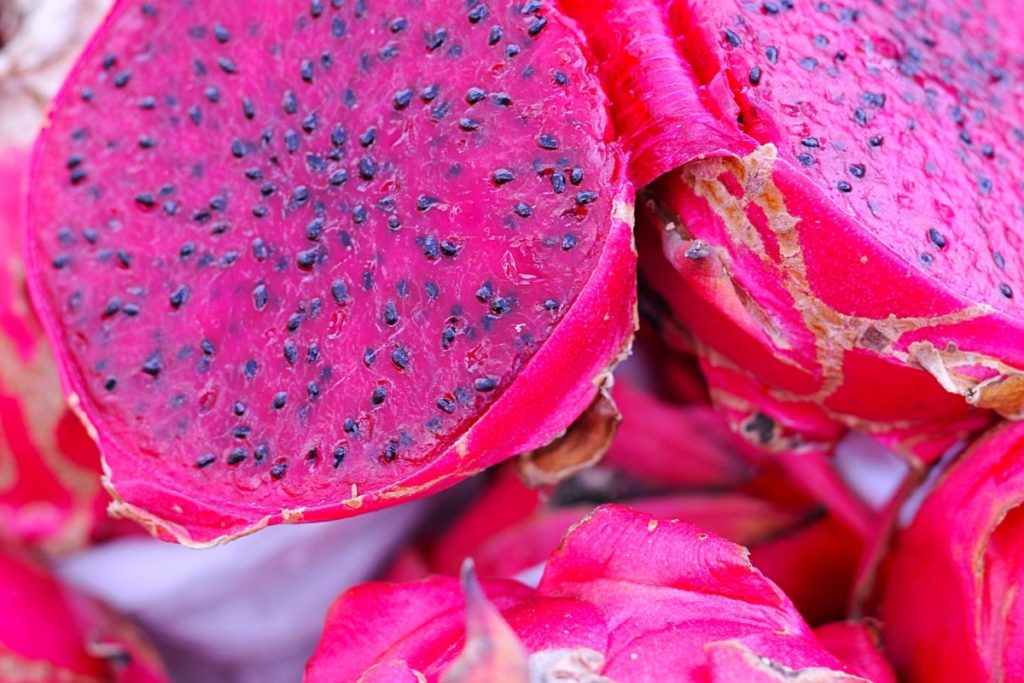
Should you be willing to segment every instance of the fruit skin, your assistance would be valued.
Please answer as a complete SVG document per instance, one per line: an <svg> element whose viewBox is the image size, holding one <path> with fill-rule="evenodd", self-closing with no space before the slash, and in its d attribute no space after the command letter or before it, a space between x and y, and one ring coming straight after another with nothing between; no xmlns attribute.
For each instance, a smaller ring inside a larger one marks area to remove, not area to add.
<svg viewBox="0 0 1024 683"><path fill-rule="evenodd" d="M880 625L873 620L862 621L836 622L816 628L814 634L826 650L848 665L851 672L875 683L896 683L897 679L882 650Z"/></svg>
<svg viewBox="0 0 1024 683"><path fill-rule="evenodd" d="M592 124L604 138L596 140L602 151L607 185L600 200L601 248L572 305L537 352L523 362L514 381L475 420L463 425L445 448L395 477L358 486L360 473L342 486L317 482L315 492L286 481L272 492L274 473L258 472L236 487L232 481L213 483L214 492L191 491L198 458L157 468L139 453L160 449L155 443L133 444L123 433L135 429L107 419L95 365L84 370L61 319L63 303L47 285L52 259L40 236L56 230L55 215L43 220L50 171L64 182L67 171L48 149L72 124L60 117L80 97L79 80L88 68L98 66L110 34L129 35L137 28L126 12L142 7L136 0L121 0L79 62L55 103L55 111L36 148L30 216L34 219L28 253L32 292L47 331L59 350L62 378L71 402L79 407L97 434L108 472L104 480L115 499L112 511L139 521L158 537L200 547L221 543L271 524L332 519L368 511L432 493L508 457L543 446L562 432L589 404L607 378L611 367L627 352L635 325L635 254L632 241L632 186L626 177L619 148L603 145L614 136L602 106L591 107ZM560 20L554 10L545 10L546 36L558 29L563 43L581 40L574 28ZM605 105L597 80L587 73L572 71L594 104ZM376 463L358 465L380 479ZM259 488L258 494L241 493L242 486ZM298 467L291 467L288 475L298 476ZM124 20L124 31L113 30ZM579 58L572 68L584 66Z"/></svg>
<svg viewBox="0 0 1024 683"><path fill-rule="evenodd" d="M129 623L117 617L101 604L62 585L24 549L10 544L0 544L0 614L5 615L0 621L0 680L12 683L27 683L31 681L72 681L84 683L163 683L169 680L154 652Z"/></svg>
<svg viewBox="0 0 1024 683"><path fill-rule="evenodd" d="M22 149L0 149L0 252L6 256L0 267L0 443L0 536L34 545L49 553L62 553L82 546L92 538L106 535L105 507L108 499L100 484L99 451L81 423L62 401L58 375L52 353L27 297L22 264L18 258L22 243L21 196L28 156Z"/></svg>
<svg viewBox="0 0 1024 683"><path fill-rule="evenodd" d="M830 449L848 427L872 433L918 465L934 460L960 438L984 428L998 415L1013 418L1024 416L1024 346L1005 342L1021 334L1017 256L1018 217L1011 215L1021 199L1019 154L1024 138L1014 81L999 76L1012 61L1014 30L1000 28L1004 2L977 3L954 25L964 38L952 37L946 18L963 11L953 0L898 14L883 6L786 5L696 0L664 0L653 4L603 0L575 3L610 85L617 125L634 144L633 172L640 182L656 179L638 227L642 277L655 281L674 318L692 330L716 400L740 431L761 412L780 429L769 449ZM984 62L965 61L960 45L978 46ZM924 74L939 73L950 90L928 88ZM830 96L809 97L823 78Z"/></svg>
<svg viewBox="0 0 1024 683"><path fill-rule="evenodd" d="M1017 588L1024 579L1024 534L1022 530L1024 490L1024 425L1010 422L985 434L962 453L929 491L912 522L897 537L884 583L880 611L886 648L898 673L910 680L1021 680L1024 675L1024 633L1021 629L1024 606Z"/></svg>
<svg viewBox="0 0 1024 683"><path fill-rule="evenodd" d="M483 581L483 590L530 654L526 665L549 672L553 662L587 662L586 672L624 683L651 680L790 680L798 674L827 681L863 681L844 672L843 664L824 651L784 594L750 565L744 549L682 522L653 517L619 505L602 506L570 530L549 560L536 591L513 581ZM366 584L343 594L330 611L321 643L307 667L306 682L358 680L363 671L400 661L432 682L441 679L464 644L463 599L456 578L440 577L409 584Z"/></svg>

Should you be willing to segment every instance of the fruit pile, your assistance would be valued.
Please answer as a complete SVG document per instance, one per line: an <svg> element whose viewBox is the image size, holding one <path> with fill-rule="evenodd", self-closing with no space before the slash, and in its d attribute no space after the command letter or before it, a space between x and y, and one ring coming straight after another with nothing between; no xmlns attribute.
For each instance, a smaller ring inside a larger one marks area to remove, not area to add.
<svg viewBox="0 0 1024 683"><path fill-rule="evenodd" d="M166 681L157 659L132 630L45 574L39 561L142 528L163 541L208 549L275 525L336 521L459 488L376 579L343 592L329 609L306 682L752 681L1024 681L1024 565L1024 343L1024 36L1008 0L908 2L763 0L265 0L116 0L53 98L33 148L0 151L0 288L0 540L0 613L17 615L11 630L0 628L0 680ZM876 453L900 463L898 480L881 483L857 475Z"/></svg>

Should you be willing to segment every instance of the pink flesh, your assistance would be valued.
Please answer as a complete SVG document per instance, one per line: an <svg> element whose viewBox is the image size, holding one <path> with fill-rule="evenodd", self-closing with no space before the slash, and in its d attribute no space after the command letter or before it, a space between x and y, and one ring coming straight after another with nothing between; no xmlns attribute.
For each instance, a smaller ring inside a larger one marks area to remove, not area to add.
<svg viewBox="0 0 1024 683"><path fill-rule="evenodd" d="M374 3L360 19L356 3L312 17L309 3L249 3L229 11L217 4L170 3L150 17L136 0L118 5L68 81L38 148L32 190L30 255L36 296L62 354L64 377L98 432L117 496L163 535L205 544L282 520L283 510L305 508L305 519L332 518L419 494L553 438L581 412L595 392L593 381L622 349L632 329L632 272L627 193L603 96L575 32L555 11L522 16L516 3L495 7L476 25L458 3L427 10L417 2ZM584 179L555 194L551 175L579 166ZM458 255L427 258L431 243L452 239ZM335 123L348 134L337 160L330 160ZM443 45L431 51L424 34L447 29ZM314 248L320 260L309 268L299 267L300 254ZM309 240L306 228L322 212L322 236ZM372 181L359 175L364 157L378 165ZM489 96L475 105L465 99L472 86ZM413 92L407 107L396 106L395 96L408 87ZM376 141L365 149L358 138L376 125ZM451 322L457 334L445 349L441 334ZM496 184L497 170L510 169L516 180ZM188 298L176 308L170 299L186 284ZM489 46L491 26L504 27L502 40ZM331 187L329 177L343 168L349 180ZM528 32L542 14L548 23L534 38ZM296 92L296 114L284 110L289 91ZM421 93L436 83L440 92L427 104ZM558 150L543 149L541 135L554 136ZM251 122L243 114L243 96L255 106ZM488 303L477 299L486 282L494 292ZM256 288L266 288L266 304L257 310ZM335 282L346 286L342 304L333 297ZM499 297L511 310L489 316ZM312 60L309 84L301 76L306 58ZM307 134L302 125L315 112L316 128ZM289 154L286 139L293 132L299 149ZM363 363L366 348L377 353L372 367ZM378 387L386 392L380 406L370 400ZM310 193L305 204L294 199L300 186ZM466 131L463 118L476 119L479 129ZM269 255L260 259L254 241L261 240ZM258 182L246 178L248 168L263 172ZM391 30L399 15L408 22L402 31ZM140 306L136 317L124 314L125 304ZM287 394L283 408L273 408L278 392ZM274 134L268 146L259 141L265 128ZM516 215L518 204L528 205L530 217ZM364 206L368 217L359 224L356 206ZM114 298L122 309L104 316ZM474 389L493 378L493 391ZM450 111L432 120L442 102ZM512 104L491 101L503 92Z"/></svg>

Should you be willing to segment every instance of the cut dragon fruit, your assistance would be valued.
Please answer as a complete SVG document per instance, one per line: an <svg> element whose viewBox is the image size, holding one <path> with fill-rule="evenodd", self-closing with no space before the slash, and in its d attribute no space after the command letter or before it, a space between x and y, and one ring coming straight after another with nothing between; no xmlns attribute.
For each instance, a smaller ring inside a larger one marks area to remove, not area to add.
<svg viewBox="0 0 1024 683"><path fill-rule="evenodd" d="M275 523L323 520L363 512L427 494L510 456L542 446L561 433L589 404L632 335L635 313L632 195L600 85L574 23L541 3L275 2L234 4L121 0L86 51L60 95L37 148L30 192L29 270L36 303L58 350L66 387L99 436L117 512L141 521L161 537L195 545L215 544Z"/></svg>

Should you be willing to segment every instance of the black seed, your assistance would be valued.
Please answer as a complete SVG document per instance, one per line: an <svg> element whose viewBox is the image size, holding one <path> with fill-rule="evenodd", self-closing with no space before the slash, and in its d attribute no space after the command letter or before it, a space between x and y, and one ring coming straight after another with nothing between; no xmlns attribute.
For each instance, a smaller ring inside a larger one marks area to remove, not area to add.
<svg viewBox="0 0 1024 683"><path fill-rule="evenodd" d="M76 168L70 173L69 178L73 185L77 185L83 182L87 177L87 173L85 169L81 168Z"/></svg>
<svg viewBox="0 0 1024 683"><path fill-rule="evenodd" d="M468 117L464 117L459 119L458 126L464 131L470 132L478 130L481 124L476 120Z"/></svg>
<svg viewBox="0 0 1024 683"><path fill-rule="evenodd" d="M367 213L365 207L361 205L357 205L353 208L352 215L354 224L361 224L365 222L367 217Z"/></svg>
<svg viewBox="0 0 1024 683"><path fill-rule="evenodd" d="M131 73L128 71L122 71L117 74L113 80L114 86L119 89L125 87L131 79Z"/></svg>
<svg viewBox="0 0 1024 683"><path fill-rule="evenodd" d="M486 377L482 378L477 378L474 382L474 387L477 391L484 392L489 392L494 390L497 386L498 381L497 378L491 377Z"/></svg>
<svg viewBox="0 0 1024 683"><path fill-rule="evenodd" d="M363 362L366 367L371 367L375 363L376 357L376 351L371 348L365 348L363 355Z"/></svg>
<svg viewBox="0 0 1024 683"><path fill-rule="evenodd" d="M797 155L797 159L799 163L804 166L810 166L814 164L814 157L810 154L806 153L802 153Z"/></svg>
<svg viewBox="0 0 1024 683"><path fill-rule="evenodd" d="M820 141L815 137L806 137L801 140L801 144L806 147L811 148L820 148Z"/></svg>
<svg viewBox="0 0 1024 683"><path fill-rule="evenodd" d="M1000 294L1007 298L1013 298L1013 292L1011 287L1007 283L1003 283L999 285Z"/></svg>
<svg viewBox="0 0 1024 683"><path fill-rule="evenodd" d="M441 335L442 349L447 350L454 343L457 333L457 331L450 325L444 328Z"/></svg>
<svg viewBox="0 0 1024 683"><path fill-rule="evenodd" d="M1000 252L993 252L992 256L995 263L1001 270L1005 270L1005 260Z"/></svg>
<svg viewBox="0 0 1024 683"><path fill-rule="evenodd" d="M563 236L563 239L561 245L562 250L568 251L574 248L577 244L577 240L575 236L568 233Z"/></svg>
<svg viewBox="0 0 1024 683"><path fill-rule="evenodd" d="M298 133L293 130L287 130L284 135L287 150L290 154L294 154L298 150L300 143L300 139Z"/></svg>
<svg viewBox="0 0 1024 683"><path fill-rule="evenodd" d="M305 233L307 238L312 241L316 241L321 237L324 227L324 219L320 217L315 218L307 224Z"/></svg>
<svg viewBox="0 0 1024 683"><path fill-rule="evenodd" d="M320 389L318 384L314 382L309 382L307 385L307 393L311 401L316 401L320 393Z"/></svg>
<svg viewBox="0 0 1024 683"><path fill-rule="evenodd" d="M232 406L232 410L233 414L240 417L244 415L246 411L246 407L244 403L240 401L235 401Z"/></svg>
<svg viewBox="0 0 1024 683"><path fill-rule="evenodd" d="M408 350L400 346L394 349L391 354L391 359L396 368L400 370L404 370L408 368L410 360L409 357Z"/></svg>
<svg viewBox="0 0 1024 683"><path fill-rule="evenodd" d="M331 186L339 186L347 181L348 177L348 172L344 169L339 169L330 174L328 181Z"/></svg>
<svg viewBox="0 0 1024 683"><path fill-rule="evenodd" d="M756 66L750 70L748 75L748 79L751 85L756 86L760 83L762 75L762 71L760 67Z"/></svg>
<svg viewBox="0 0 1024 683"><path fill-rule="evenodd" d="M548 23L547 17L535 17L531 22L528 28L528 33L531 37L535 37L539 35Z"/></svg>
<svg viewBox="0 0 1024 683"><path fill-rule="evenodd" d="M857 178L863 178L866 173L866 168L864 164L852 164L849 166L849 170L852 175Z"/></svg>
<svg viewBox="0 0 1024 683"><path fill-rule="evenodd" d="M254 457L254 461L257 463L262 463L269 455L269 448L265 444L261 444L255 448L253 453Z"/></svg>
<svg viewBox="0 0 1024 683"><path fill-rule="evenodd" d="M548 150L558 150L558 142L556 138L551 135L542 133L538 137L538 143L541 148Z"/></svg>
<svg viewBox="0 0 1024 683"><path fill-rule="evenodd" d="M341 280L335 280L331 286L331 293L332 297L338 305L345 305L347 298L347 287Z"/></svg>
<svg viewBox="0 0 1024 683"><path fill-rule="evenodd" d="M155 139L147 135L141 135L138 139L138 146L142 149L150 149L156 146L156 142Z"/></svg>
<svg viewBox="0 0 1024 683"><path fill-rule="evenodd" d="M413 96L413 90L406 88L408 89L403 89L395 93L393 100L393 105L395 109L402 110L408 107L412 100Z"/></svg>
<svg viewBox="0 0 1024 683"><path fill-rule="evenodd" d="M428 297L431 301L435 300L439 294L439 287L435 283L431 282L427 282L424 286L425 291Z"/></svg>
<svg viewBox="0 0 1024 683"><path fill-rule="evenodd" d="M882 135L876 135L869 138L869 144L874 147L878 147L882 145L884 139Z"/></svg>
<svg viewBox="0 0 1024 683"><path fill-rule="evenodd" d="M773 46L768 46L765 52L766 56L770 63L774 65L777 64L779 51L777 47Z"/></svg>
<svg viewBox="0 0 1024 683"><path fill-rule="evenodd" d="M376 139L378 130L375 126L370 126L367 130L360 135L359 140L361 146L368 147L374 143Z"/></svg>
<svg viewBox="0 0 1024 683"><path fill-rule="evenodd" d="M597 193L592 191L582 191L576 194L576 203L580 206L584 206L594 202L597 198Z"/></svg>
<svg viewBox="0 0 1024 683"><path fill-rule="evenodd" d="M944 248L946 246L947 242L946 238L938 232L935 228L931 228L928 232L929 239L934 245L940 249Z"/></svg>
<svg viewBox="0 0 1024 683"><path fill-rule="evenodd" d="M242 425L235 427L232 433L235 439L246 439L251 432L251 428L249 426Z"/></svg>
<svg viewBox="0 0 1024 683"><path fill-rule="evenodd" d="M518 45L511 44L506 47L505 52L506 57L511 58L517 56L521 50Z"/></svg>
<svg viewBox="0 0 1024 683"><path fill-rule="evenodd" d="M446 116L450 111L450 102L443 102L433 106L431 110L431 121L438 122Z"/></svg>
<svg viewBox="0 0 1024 683"><path fill-rule="evenodd" d="M369 271L364 272L362 280L363 288L365 291L369 291L373 285L373 280L372 273Z"/></svg>
<svg viewBox="0 0 1024 683"><path fill-rule="evenodd" d="M216 461L216 456L211 453L207 453L200 456L196 459L196 466L201 469L207 467L212 464Z"/></svg>
<svg viewBox="0 0 1024 683"><path fill-rule="evenodd" d="M237 465L243 462L247 457L247 451L241 448L237 448L230 453L227 459L227 465Z"/></svg>
<svg viewBox="0 0 1024 683"><path fill-rule="evenodd" d="M289 332L295 332L301 325L305 318L305 314L301 312L296 312L289 316L286 327Z"/></svg>
<svg viewBox="0 0 1024 683"><path fill-rule="evenodd" d="M368 157L365 156L360 158L358 165L360 176L365 180L371 180L375 177L377 170L376 163Z"/></svg>
<svg viewBox="0 0 1024 683"><path fill-rule="evenodd" d="M931 254L926 252L922 252L919 257L921 261L924 265L929 266L934 262L934 258Z"/></svg>
<svg viewBox="0 0 1024 683"><path fill-rule="evenodd" d="M995 151L992 145L985 143L981 148L982 153L985 157L990 159L995 156Z"/></svg>
<svg viewBox="0 0 1024 683"><path fill-rule="evenodd" d="M559 306L558 302L553 299L547 299L543 305L545 310L552 311L558 310Z"/></svg>
<svg viewBox="0 0 1024 683"><path fill-rule="evenodd" d="M447 37L447 30L440 28L426 35L426 46L429 51L434 51L441 47L444 43Z"/></svg>
<svg viewBox="0 0 1024 683"><path fill-rule="evenodd" d="M429 260L435 260L439 258L440 254L440 248L436 236L432 235L428 235L422 239L422 247L425 257Z"/></svg>
<svg viewBox="0 0 1024 683"><path fill-rule="evenodd" d="M276 480L280 480L285 475L287 468L287 463L281 462L273 465L270 471L272 478Z"/></svg>
<svg viewBox="0 0 1024 683"><path fill-rule="evenodd" d="M254 359L250 359L245 362L243 369L245 375L249 380L253 379L258 369L258 363Z"/></svg>
<svg viewBox="0 0 1024 683"><path fill-rule="evenodd" d="M256 310L263 310L268 301L268 293L266 285L260 281L254 288L252 294L254 303Z"/></svg>
<svg viewBox="0 0 1024 683"><path fill-rule="evenodd" d="M564 191L566 180L564 174L560 173L554 173L551 178L551 182L553 190L556 194L560 194Z"/></svg>
<svg viewBox="0 0 1024 683"><path fill-rule="evenodd" d="M141 193L134 198L135 202L141 206L147 208L152 208L156 203L156 199L152 194L148 193Z"/></svg>
<svg viewBox="0 0 1024 683"><path fill-rule="evenodd" d="M163 366L159 358L153 355L146 360L142 367L142 371L150 376L157 377L163 369Z"/></svg>
<svg viewBox="0 0 1024 683"><path fill-rule="evenodd" d="M439 409L448 414L454 413L456 406L454 402L449 399L445 397L439 397L436 401L436 405Z"/></svg>
<svg viewBox="0 0 1024 683"><path fill-rule="evenodd" d="M215 348L213 344L208 339L203 339L200 343L200 347L204 355L210 356L215 352Z"/></svg>
<svg viewBox="0 0 1024 683"><path fill-rule="evenodd" d="M491 307L492 312L497 315L508 314L512 309L512 303L509 299L502 297L498 297L493 300Z"/></svg>
<svg viewBox="0 0 1024 683"><path fill-rule="evenodd" d="M499 92L494 94L491 96L492 102L496 105L505 107L511 105L512 101L511 95L503 92Z"/></svg>
<svg viewBox="0 0 1024 683"><path fill-rule="evenodd" d="M293 365L297 362L298 351L297 347L292 341L286 341L283 346L283 355L289 365Z"/></svg>
<svg viewBox="0 0 1024 683"><path fill-rule="evenodd" d="M393 327L399 321L399 316L396 308L394 302L388 301L384 308L383 318L386 324Z"/></svg>
<svg viewBox="0 0 1024 683"><path fill-rule="evenodd" d="M476 24L478 23L488 16L489 11L487 6L483 4L479 4L470 9L468 15L468 19L471 24Z"/></svg>
<svg viewBox="0 0 1024 683"><path fill-rule="evenodd" d="M504 168L496 170L493 174L493 182L497 185L503 185L513 181L516 178L512 171Z"/></svg>
<svg viewBox="0 0 1024 683"><path fill-rule="evenodd" d="M489 35L488 40L489 45L493 46L500 42L503 37L504 31L500 26L493 26L490 31Z"/></svg>
<svg viewBox="0 0 1024 683"><path fill-rule="evenodd" d="M386 397L386 391L385 387L381 386L376 386L373 391L371 398L371 403L376 406L381 404L385 401Z"/></svg>
<svg viewBox="0 0 1024 683"><path fill-rule="evenodd" d="M584 178L584 172L582 168L578 166L571 168L570 177L570 181L573 185L578 186L583 182Z"/></svg>
<svg viewBox="0 0 1024 683"><path fill-rule="evenodd" d="M849 182L845 181L839 181L837 184L837 189L844 193L848 193L852 191L852 187Z"/></svg>
<svg viewBox="0 0 1024 683"><path fill-rule="evenodd" d="M517 203L514 208L514 212L519 216L523 218L529 218L532 214L532 208L528 205L524 203Z"/></svg>
<svg viewBox="0 0 1024 683"><path fill-rule="evenodd" d="M121 300L117 297L113 297L107 303L101 315L104 318L108 318L114 315L120 311L122 306Z"/></svg>
<svg viewBox="0 0 1024 683"><path fill-rule="evenodd" d="M486 94L484 90L478 87L472 87L467 90L465 98L467 102L471 105L478 103L486 98Z"/></svg>
<svg viewBox="0 0 1024 683"><path fill-rule="evenodd" d="M493 296L493 286L489 283L484 283L477 291L475 296L481 303L490 301Z"/></svg>
<svg viewBox="0 0 1024 683"><path fill-rule="evenodd" d="M723 31L723 35L727 42L733 47L739 47L742 43L741 39L730 29L726 29Z"/></svg>
<svg viewBox="0 0 1024 683"><path fill-rule="evenodd" d="M317 116L315 112L312 112L306 116L303 121L302 124L303 131L308 134L312 133L316 130L317 124Z"/></svg>
<svg viewBox="0 0 1024 683"><path fill-rule="evenodd" d="M302 59L300 66L300 76L304 82L311 83L313 79L313 64L311 60L307 59Z"/></svg>
<svg viewBox="0 0 1024 683"><path fill-rule="evenodd" d="M189 298L190 291L187 285L181 285L170 295L169 300L171 306L176 309L181 307Z"/></svg>

